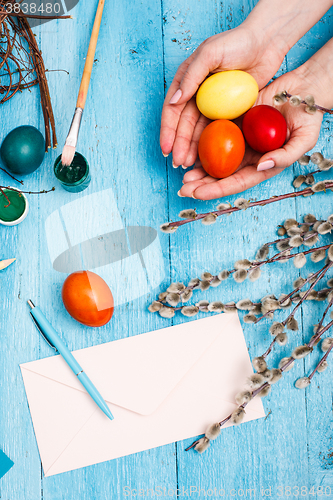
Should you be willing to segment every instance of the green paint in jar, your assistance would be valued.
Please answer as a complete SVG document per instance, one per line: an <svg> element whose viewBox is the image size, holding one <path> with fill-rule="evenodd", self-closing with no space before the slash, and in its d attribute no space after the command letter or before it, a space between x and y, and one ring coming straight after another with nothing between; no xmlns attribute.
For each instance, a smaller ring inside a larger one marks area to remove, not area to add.
<svg viewBox="0 0 333 500"><path fill-rule="evenodd" d="M3 191L11 203L7 207L8 201L2 192L0 192L0 221L7 223L12 223L19 220L23 215L27 207L26 197L21 193L15 190L3 189ZM9 224L7 225L13 225Z"/></svg>
<svg viewBox="0 0 333 500"><path fill-rule="evenodd" d="M56 177L64 189L70 192L76 193L82 191L88 187L91 179L89 170L89 166L87 161L84 156L77 152L75 152L75 155L71 164L68 166L63 165L61 161L61 154L56 160L54 166L54 173Z"/></svg>

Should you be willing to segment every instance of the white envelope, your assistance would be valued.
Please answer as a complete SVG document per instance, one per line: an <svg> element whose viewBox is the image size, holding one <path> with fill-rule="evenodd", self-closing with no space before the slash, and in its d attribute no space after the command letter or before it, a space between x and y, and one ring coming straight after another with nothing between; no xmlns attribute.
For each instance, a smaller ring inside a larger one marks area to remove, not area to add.
<svg viewBox="0 0 333 500"><path fill-rule="evenodd" d="M235 394L243 389L246 378L253 373L238 314L221 314L76 351L73 354L102 395L114 416L111 422L94 403L61 356L56 356L20 365L45 476L49 476L123 456L199 435L205 432L207 426L228 416L237 406L234 401ZM245 422L265 416L261 400L256 398L247 406Z"/></svg>

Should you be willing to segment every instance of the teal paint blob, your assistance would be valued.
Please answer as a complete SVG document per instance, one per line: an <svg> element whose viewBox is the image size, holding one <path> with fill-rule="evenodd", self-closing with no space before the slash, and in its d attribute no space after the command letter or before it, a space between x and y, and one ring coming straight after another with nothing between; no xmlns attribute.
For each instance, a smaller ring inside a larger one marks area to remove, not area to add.
<svg viewBox="0 0 333 500"><path fill-rule="evenodd" d="M25 210L26 206L26 202L24 196L17 191L7 189L3 189L3 191L6 195L10 202L10 204L7 208L8 201L2 192L0 192L0 219L6 222L12 222L18 220L23 214Z"/></svg>
<svg viewBox="0 0 333 500"><path fill-rule="evenodd" d="M34 172L41 164L44 158L45 152L45 141L43 136L39 130L32 126L20 126L11 131L5 138L2 143L0 152L2 160L6 166L7 170L14 174L25 175Z"/></svg>
<svg viewBox="0 0 333 500"><path fill-rule="evenodd" d="M0 478L4 476L10 469L14 464L15 463L11 460L9 458L4 452L0 450Z"/></svg>

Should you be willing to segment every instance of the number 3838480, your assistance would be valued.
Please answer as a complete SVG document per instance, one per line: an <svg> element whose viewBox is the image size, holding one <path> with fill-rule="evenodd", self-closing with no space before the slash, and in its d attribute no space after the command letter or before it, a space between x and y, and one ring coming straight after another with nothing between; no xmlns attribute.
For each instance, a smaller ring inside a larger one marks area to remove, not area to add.
<svg viewBox="0 0 333 500"><path fill-rule="evenodd" d="M324 497L328 497L332 498L331 496L333 492L330 486L319 486L315 487L315 486L310 487L304 486L278 486L276 493L279 498L284 497L282 498L293 497L305 497L309 499L313 498Z"/></svg>
<svg viewBox="0 0 333 500"><path fill-rule="evenodd" d="M56 15L61 13L62 9L61 3L57 2L37 2L39 3L33 2L24 2L22 3L9 3L5 4L5 8L8 13L21 13L29 15Z"/></svg>

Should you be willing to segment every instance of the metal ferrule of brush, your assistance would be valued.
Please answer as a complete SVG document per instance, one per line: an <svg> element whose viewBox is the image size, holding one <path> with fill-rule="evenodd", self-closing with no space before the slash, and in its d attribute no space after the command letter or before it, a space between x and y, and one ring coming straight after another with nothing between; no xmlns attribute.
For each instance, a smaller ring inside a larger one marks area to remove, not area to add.
<svg viewBox="0 0 333 500"><path fill-rule="evenodd" d="M77 143L80 126L83 112L83 108L76 108L74 114L70 128L68 135L66 139L65 145L74 147L75 148Z"/></svg>

